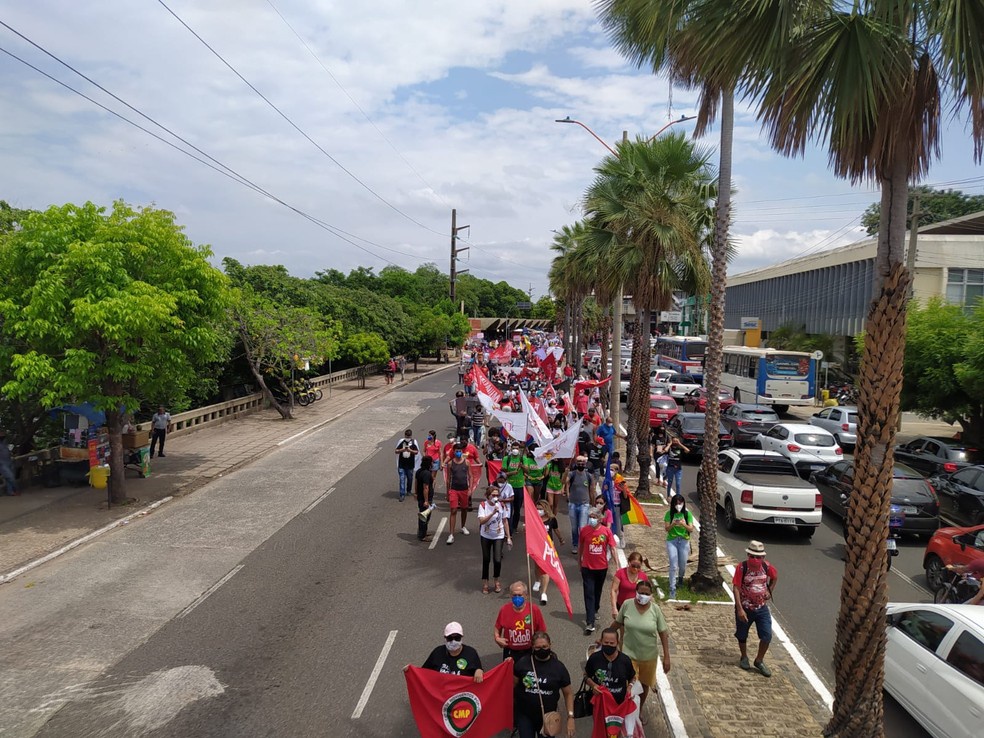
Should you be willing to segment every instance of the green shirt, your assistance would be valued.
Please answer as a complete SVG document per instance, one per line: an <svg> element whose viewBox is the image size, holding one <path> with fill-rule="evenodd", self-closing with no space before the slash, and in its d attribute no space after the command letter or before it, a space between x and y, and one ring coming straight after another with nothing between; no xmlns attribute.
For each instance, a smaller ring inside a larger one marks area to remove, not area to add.
<svg viewBox="0 0 984 738"><path fill-rule="evenodd" d="M617 623L624 626L624 634L622 651L635 661L649 661L659 659L659 633L667 632L668 628L664 615L659 607L653 599L645 612L640 613L634 598L624 601L616 618Z"/></svg>
<svg viewBox="0 0 984 738"><path fill-rule="evenodd" d="M563 489L563 471L559 463L554 461L549 464L547 468L547 486L548 490L558 492Z"/></svg>
<svg viewBox="0 0 984 738"><path fill-rule="evenodd" d="M537 485L542 482L544 475L544 469L537 467L535 458L531 456L527 456L523 458L523 467L525 471L526 480L533 485Z"/></svg>
<svg viewBox="0 0 984 738"><path fill-rule="evenodd" d="M686 524L693 525L693 516L688 509L682 513L678 513L673 510L668 510L664 517L664 522L669 523L673 523L667 532L666 537L667 540L680 539L690 540L690 533L684 525L684 518Z"/></svg>
<svg viewBox="0 0 984 738"><path fill-rule="evenodd" d="M507 480L517 493L522 494L522 489L525 485L525 479L523 461L522 457L515 457L510 454L503 458L502 465L502 470L507 476Z"/></svg>

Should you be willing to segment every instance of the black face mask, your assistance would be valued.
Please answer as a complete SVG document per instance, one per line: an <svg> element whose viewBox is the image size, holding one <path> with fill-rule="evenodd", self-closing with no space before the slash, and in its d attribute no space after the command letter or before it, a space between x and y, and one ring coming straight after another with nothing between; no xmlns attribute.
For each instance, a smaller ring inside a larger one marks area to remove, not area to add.
<svg viewBox="0 0 984 738"><path fill-rule="evenodd" d="M577 464L575 468L578 470L583 470L586 468L584 464Z"/></svg>
<svg viewBox="0 0 984 738"><path fill-rule="evenodd" d="M551 655L551 648L534 648L533 651L534 657L539 660L544 661L549 659Z"/></svg>
<svg viewBox="0 0 984 738"><path fill-rule="evenodd" d="M602 653L607 656L612 656L617 652L618 648L617 646L609 645L602 645L601 648Z"/></svg>

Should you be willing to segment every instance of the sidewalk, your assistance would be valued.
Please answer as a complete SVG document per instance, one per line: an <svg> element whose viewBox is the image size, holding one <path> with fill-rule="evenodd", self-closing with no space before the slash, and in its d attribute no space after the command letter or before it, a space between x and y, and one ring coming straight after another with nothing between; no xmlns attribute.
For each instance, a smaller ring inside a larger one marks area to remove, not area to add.
<svg viewBox="0 0 984 738"><path fill-rule="evenodd" d="M191 493L209 482L251 462L289 440L323 425L385 393L456 364L437 364L420 361L419 373L407 372L405 381L386 386L382 375L367 377L365 390L356 381L333 386L323 399L306 407L295 407L293 421L283 421L275 410L265 410L206 429L169 438L166 444L166 457L152 460L152 475L140 480L134 470L127 470L127 495L138 502L107 509L107 492L89 487L27 488L20 497L3 497L0 501L0 582L7 581L9 574L29 563L59 550L82 537L113 524L125 524L127 518L169 498Z"/></svg>

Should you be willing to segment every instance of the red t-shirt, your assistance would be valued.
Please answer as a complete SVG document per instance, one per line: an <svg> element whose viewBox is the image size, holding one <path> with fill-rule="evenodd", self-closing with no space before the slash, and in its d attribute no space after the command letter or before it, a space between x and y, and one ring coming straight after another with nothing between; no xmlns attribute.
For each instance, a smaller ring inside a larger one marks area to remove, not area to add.
<svg viewBox="0 0 984 738"><path fill-rule="evenodd" d="M438 439L433 441L425 441L424 446L424 454L435 461L440 461L441 457L442 444Z"/></svg>
<svg viewBox="0 0 984 738"><path fill-rule="evenodd" d="M770 596L768 589L768 582L777 578L777 571L768 561L763 561L763 566L755 568L745 565L743 561L736 566L733 581L735 592L739 593L742 606L745 610L757 610L766 605Z"/></svg>
<svg viewBox="0 0 984 738"><path fill-rule="evenodd" d="M603 525L594 528L588 524L579 531L579 541L578 545L580 558L580 567L596 570L607 569L608 565L606 554L606 547L614 552L615 548L614 536L609 528Z"/></svg>
<svg viewBox="0 0 984 738"><path fill-rule="evenodd" d="M495 629L501 632L508 642L508 647L513 650L530 650L532 646L532 637L534 632L541 631L546 631L546 624L539 607L529 602L525 603L518 613L510 602L502 606L498 614L495 624Z"/></svg>
<svg viewBox="0 0 984 738"><path fill-rule="evenodd" d="M624 601L634 598L636 590L636 584L642 580L648 581L648 574L640 569L636 583L631 582L628 578L628 567L616 570L615 578L618 583L618 589L616 603L619 609Z"/></svg>

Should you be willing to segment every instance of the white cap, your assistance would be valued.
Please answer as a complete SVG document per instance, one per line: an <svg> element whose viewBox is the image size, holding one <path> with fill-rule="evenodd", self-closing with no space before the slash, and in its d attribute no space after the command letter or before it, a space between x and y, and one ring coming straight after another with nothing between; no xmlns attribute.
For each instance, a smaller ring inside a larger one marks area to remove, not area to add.
<svg viewBox="0 0 984 738"><path fill-rule="evenodd" d="M457 634L463 636L463 630L461 624L453 621L447 624L444 630L444 637Z"/></svg>

